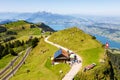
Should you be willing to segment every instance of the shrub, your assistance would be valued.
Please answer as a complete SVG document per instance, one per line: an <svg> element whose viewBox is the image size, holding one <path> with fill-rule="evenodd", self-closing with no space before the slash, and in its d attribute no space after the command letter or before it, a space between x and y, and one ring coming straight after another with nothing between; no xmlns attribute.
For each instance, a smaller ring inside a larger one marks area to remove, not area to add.
<svg viewBox="0 0 120 80"><path fill-rule="evenodd" d="M30 24L30 28L35 28L36 26L32 24L31 26Z"/></svg>
<svg viewBox="0 0 120 80"><path fill-rule="evenodd" d="M22 27L23 31L25 28L23 25Z"/></svg>
<svg viewBox="0 0 120 80"><path fill-rule="evenodd" d="M92 36L92 39L96 39L96 37L94 36Z"/></svg>
<svg viewBox="0 0 120 80"><path fill-rule="evenodd" d="M16 56L17 56L17 53L13 51L15 50L11 49L10 48L9 52L11 55Z"/></svg>
<svg viewBox="0 0 120 80"><path fill-rule="evenodd" d="M6 35L16 35L18 34L14 31L8 31L7 30Z"/></svg>
<svg viewBox="0 0 120 80"><path fill-rule="evenodd" d="M8 30L4 27L0 26L0 33L7 31Z"/></svg>
<svg viewBox="0 0 120 80"><path fill-rule="evenodd" d="M8 37L3 40L5 42L15 39L17 38L13 36L9 37Z"/></svg>

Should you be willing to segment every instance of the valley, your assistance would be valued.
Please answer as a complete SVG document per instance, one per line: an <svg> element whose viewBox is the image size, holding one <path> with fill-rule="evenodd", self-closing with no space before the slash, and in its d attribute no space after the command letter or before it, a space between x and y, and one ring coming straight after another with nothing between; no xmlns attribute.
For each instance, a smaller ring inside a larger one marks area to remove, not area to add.
<svg viewBox="0 0 120 80"><path fill-rule="evenodd" d="M109 79L111 78L110 74L113 74L109 71L112 69L115 71L117 70L112 68L113 65L110 64L108 58L105 58L105 54L106 52L104 48L104 45L107 41L110 45L110 48L115 48L119 49L119 43L120 39L119 28L120 27L119 23L112 21L114 23L109 23L112 22L108 20L100 21L105 18L100 19L98 18L94 20L88 17L82 18L78 18L71 16L62 15L45 12L38 12L36 13L25 13L12 15L12 13L6 17L3 17L6 19L1 20L0 24L0 50L1 48L0 57L0 70L4 69L16 56L18 56L21 51L23 51L22 55L20 55L20 56L15 63L13 69L18 64L23 57L27 48L31 46L32 46L32 49L28 57L24 63L18 70L10 80L29 80L27 79L34 80L52 80L54 77L54 80L60 80L69 72L70 68L71 68L69 64L61 63L60 63L56 65L51 65L51 58L54 54L59 48L57 48L45 42L44 40L47 36L51 36L48 40L56 44L58 44L71 50L81 57L83 61L82 62L82 68L74 78L75 80L80 79ZM86 66L91 64L95 63L97 66L91 70L86 73L82 72ZM119 78L119 75L115 75L115 78ZM9 67L7 74L11 70ZM62 69L63 73L61 74L59 73ZM104 63L99 62L104 60ZM2 80L2 74L0 77ZM13 16L17 16L15 17L13 19ZM19 20L19 19L23 19L24 20ZM112 60L111 59L112 64L113 64ZM113 73L116 74L117 72Z"/></svg>
<svg viewBox="0 0 120 80"><path fill-rule="evenodd" d="M46 24L51 26L49 27L51 27L55 30L60 30L74 26L76 26L83 30L84 31L90 34L96 34L110 39L111 40L115 41L120 43L120 22L119 24L120 20L119 17L112 17L96 16L89 16L77 15L79 16L71 15L64 15L52 13L43 11L43 12L27 13L0 13L1 17L0 15L1 21L0 19L0 24L14 21L21 20L25 20L29 22L36 23L44 22Z"/></svg>
<svg viewBox="0 0 120 80"><path fill-rule="evenodd" d="M0 3L0 80L120 80L120 0L1 0Z"/></svg>

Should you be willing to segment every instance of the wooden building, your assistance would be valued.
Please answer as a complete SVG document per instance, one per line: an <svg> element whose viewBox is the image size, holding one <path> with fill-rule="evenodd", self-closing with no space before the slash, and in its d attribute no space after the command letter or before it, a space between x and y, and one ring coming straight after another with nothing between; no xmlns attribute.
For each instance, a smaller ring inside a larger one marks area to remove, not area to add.
<svg viewBox="0 0 120 80"><path fill-rule="evenodd" d="M60 62L69 61L70 60L69 53L66 51L62 49L59 49L59 50L55 52L54 57L54 61L56 62Z"/></svg>

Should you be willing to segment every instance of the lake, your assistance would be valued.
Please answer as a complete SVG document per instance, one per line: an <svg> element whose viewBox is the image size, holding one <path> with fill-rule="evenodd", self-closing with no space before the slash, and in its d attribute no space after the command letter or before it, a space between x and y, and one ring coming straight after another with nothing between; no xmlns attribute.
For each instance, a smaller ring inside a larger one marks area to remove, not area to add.
<svg viewBox="0 0 120 80"><path fill-rule="evenodd" d="M112 48L116 48L120 49L120 43L118 42L116 42L107 38L106 37L95 34L91 34L96 37L96 39L102 43L102 44L106 44L106 42L108 42L111 49ZM55 30L62 30L66 28L65 26L61 25L48 25Z"/></svg>
<svg viewBox="0 0 120 80"><path fill-rule="evenodd" d="M99 35L93 34L93 36L95 36L97 40L99 40L102 44L106 44L106 42L108 42L111 49L112 48L119 48L120 50L120 43L118 42L116 42L105 37Z"/></svg>

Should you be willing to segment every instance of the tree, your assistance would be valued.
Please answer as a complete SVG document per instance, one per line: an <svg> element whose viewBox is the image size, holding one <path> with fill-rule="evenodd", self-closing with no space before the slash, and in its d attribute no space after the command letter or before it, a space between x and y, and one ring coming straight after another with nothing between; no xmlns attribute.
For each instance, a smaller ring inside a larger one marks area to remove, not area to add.
<svg viewBox="0 0 120 80"><path fill-rule="evenodd" d="M21 46L25 45L24 44L24 41L22 39Z"/></svg>
<svg viewBox="0 0 120 80"><path fill-rule="evenodd" d="M11 55L16 56L17 56L17 52L16 54L13 49L10 49L9 52Z"/></svg>
<svg viewBox="0 0 120 80"><path fill-rule="evenodd" d="M96 37L94 36L92 36L92 39L96 39Z"/></svg>
<svg viewBox="0 0 120 80"><path fill-rule="evenodd" d="M6 46L2 52L2 57L10 53L9 52L8 50L10 49L7 47Z"/></svg>
<svg viewBox="0 0 120 80"><path fill-rule="evenodd" d="M17 35L17 32L13 31L8 31L7 30L6 35Z"/></svg>
<svg viewBox="0 0 120 80"><path fill-rule="evenodd" d="M35 48L33 47L37 46L37 44L39 41L39 39L35 37L32 41L32 47Z"/></svg>
<svg viewBox="0 0 120 80"><path fill-rule="evenodd" d="M2 57L2 53L4 49L4 46L0 44L0 60Z"/></svg>
<svg viewBox="0 0 120 80"><path fill-rule="evenodd" d="M10 41L8 44L10 48L14 48L14 43L10 43Z"/></svg>
<svg viewBox="0 0 120 80"><path fill-rule="evenodd" d="M35 28L36 27L33 23L32 25L31 23L30 28Z"/></svg>
<svg viewBox="0 0 120 80"><path fill-rule="evenodd" d="M2 52L4 48L4 46L0 44L0 52Z"/></svg>
<svg viewBox="0 0 120 80"><path fill-rule="evenodd" d="M23 25L22 27L23 31L25 28Z"/></svg>
<svg viewBox="0 0 120 80"><path fill-rule="evenodd" d="M1 26L0 27L0 33L7 31L7 29L5 27Z"/></svg>
<svg viewBox="0 0 120 80"><path fill-rule="evenodd" d="M16 48L17 47L18 47L22 45L20 41L18 39L17 42L16 40L14 44Z"/></svg>

